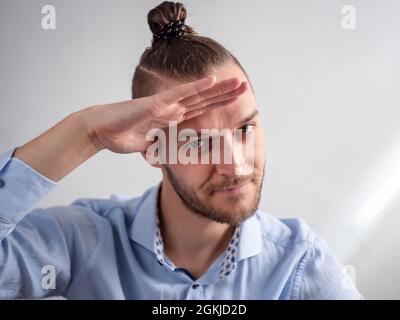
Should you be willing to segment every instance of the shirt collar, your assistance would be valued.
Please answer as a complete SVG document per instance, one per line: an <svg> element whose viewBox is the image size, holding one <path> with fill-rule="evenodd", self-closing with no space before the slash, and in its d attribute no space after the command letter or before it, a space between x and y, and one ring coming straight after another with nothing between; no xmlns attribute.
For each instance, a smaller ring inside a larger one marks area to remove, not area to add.
<svg viewBox="0 0 400 320"><path fill-rule="evenodd" d="M157 202L158 204L158 195L162 181L159 184L148 189L143 195L143 200L140 206L130 229L130 238L155 254L157 259L160 264L165 264L162 239L159 226ZM225 258L221 266L219 276L221 278L230 274L235 268L238 261L258 254L262 249L262 236L260 227L260 223L255 213L249 218L238 226L235 231L230 243L226 251Z"/></svg>
<svg viewBox="0 0 400 320"><path fill-rule="evenodd" d="M156 237L157 226L157 222L156 218L157 212L158 192L161 185L161 181L159 184L148 189L142 196L142 202L139 206L138 211L135 217L131 226L129 235L131 239L143 246L152 252L156 254L156 250L154 246L154 241Z"/></svg>

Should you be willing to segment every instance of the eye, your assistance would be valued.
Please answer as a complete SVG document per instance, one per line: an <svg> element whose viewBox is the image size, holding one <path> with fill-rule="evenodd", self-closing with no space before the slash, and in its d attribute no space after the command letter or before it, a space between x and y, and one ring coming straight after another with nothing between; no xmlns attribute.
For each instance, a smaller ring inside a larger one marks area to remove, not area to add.
<svg viewBox="0 0 400 320"><path fill-rule="evenodd" d="M242 134L246 134L248 132L252 132L254 129L255 125L253 124L246 124L239 128L239 129Z"/></svg>
<svg viewBox="0 0 400 320"><path fill-rule="evenodd" d="M189 148L192 149L198 149L203 147L204 143L204 141L200 140L197 140L190 142L188 145Z"/></svg>

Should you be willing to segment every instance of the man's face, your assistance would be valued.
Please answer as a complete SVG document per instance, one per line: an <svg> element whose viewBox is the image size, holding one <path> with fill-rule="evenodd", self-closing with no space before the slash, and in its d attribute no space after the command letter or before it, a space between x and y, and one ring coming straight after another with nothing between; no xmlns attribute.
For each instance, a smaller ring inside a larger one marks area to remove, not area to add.
<svg viewBox="0 0 400 320"><path fill-rule="evenodd" d="M198 153L198 164L192 163L182 164L178 159L176 164L167 163L162 166L163 176L171 185L185 206L192 212L217 222L235 225L243 221L252 215L258 207L264 173L266 154L266 148L264 135L254 94L250 88L231 104L208 112L202 115L180 123L176 128L178 134L184 129L192 129L198 132L202 129L217 130L224 133L221 137L219 147L210 137L208 145L199 136L196 140L177 141L177 150L190 149L190 154L195 157ZM238 66L232 63L221 67L215 74L218 81L236 77L244 81L248 81ZM217 146L220 153L220 163L212 163L212 154ZM208 163L201 163L201 154L208 154ZM227 151L231 158L230 164L223 160ZM164 90L175 84L170 84ZM249 155L248 150L252 150Z"/></svg>

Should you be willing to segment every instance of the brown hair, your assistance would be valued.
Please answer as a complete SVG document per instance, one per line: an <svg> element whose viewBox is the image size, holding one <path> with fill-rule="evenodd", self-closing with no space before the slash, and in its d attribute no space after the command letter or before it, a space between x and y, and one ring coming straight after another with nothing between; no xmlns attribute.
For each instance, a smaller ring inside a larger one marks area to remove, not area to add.
<svg viewBox="0 0 400 320"><path fill-rule="evenodd" d="M193 28L185 24L185 28L181 37L169 39L158 39L153 37L152 46L145 49L135 70L132 81L132 99L148 96L156 93L156 88L164 81L169 79L181 82L195 80L205 76L217 68L229 62L233 62L237 64L248 78L247 74L237 59L226 49L216 41L210 38L201 36L196 33ZM154 35L161 32L166 25L173 22L185 21L187 14L186 9L182 3L178 2L163 1L161 4L149 11L147 18L150 29Z"/></svg>

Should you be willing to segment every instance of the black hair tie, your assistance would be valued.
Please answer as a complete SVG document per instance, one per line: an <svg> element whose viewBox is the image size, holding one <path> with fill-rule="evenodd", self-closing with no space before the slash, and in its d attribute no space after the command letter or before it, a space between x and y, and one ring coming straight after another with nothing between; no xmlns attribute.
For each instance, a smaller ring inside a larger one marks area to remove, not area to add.
<svg viewBox="0 0 400 320"><path fill-rule="evenodd" d="M156 39L165 39L163 40L170 39L174 39L181 37L184 33L184 29L185 31L186 27L183 20L179 21L173 21L163 27L163 28L160 32L156 33L153 34L153 38Z"/></svg>

